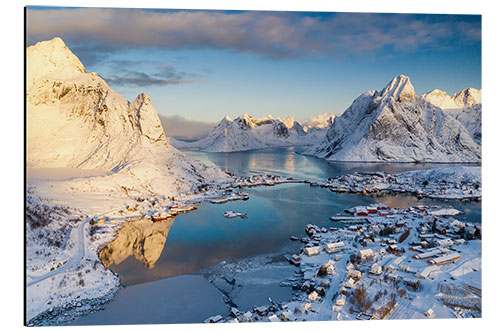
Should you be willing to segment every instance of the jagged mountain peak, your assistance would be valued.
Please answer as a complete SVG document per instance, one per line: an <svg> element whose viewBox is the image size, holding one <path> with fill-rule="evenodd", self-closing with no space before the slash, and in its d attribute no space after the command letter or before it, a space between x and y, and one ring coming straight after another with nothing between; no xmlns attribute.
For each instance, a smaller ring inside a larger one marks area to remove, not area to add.
<svg viewBox="0 0 500 333"><path fill-rule="evenodd" d="M253 117L249 115L245 112L242 114L237 118L242 119L248 120L253 119L254 119Z"/></svg>
<svg viewBox="0 0 500 333"><path fill-rule="evenodd" d="M425 95L432 96L448 96L448 94L446 92L439 89L435 89Z"/></svg>
<svg viewBox="0 0 500 333"><path fill-rule="evenodd" d="M450 96L446 92L436 89L428 93L422 95L422 98L436 106L442 109L459 109L476 106L482 104L481 90L473 88L468 88L461 91Z"/></svg>
<svg viewBox="0 0 500 333"><path fill-rule="evenodd" d="M386 86L381 92L380 96L385 100L392 98L397 101L406 101L408 102L417 100L417 96L415 90L411 82L409 77L404 75L398 75L393 78Z"/></svg>
<svg viewBox="0 0 500 333"><path fill-rule="evenodd" d="M241 128L243 129L247 128L251 128L254 127L255 123L255 118L254 118L246 113L243 113L243 114L236 118L235 121L235 122L239 123Z"/></svg>
<svg viewBox="0 0 500 333"><path fill-rule="evenodd" d="M146 93L143 92L139 94L136 98L136 100L142 103L151 103L151 99L150 98Z"/></svg>
<svg viewBox="0 0 500 333"><path fill-rule="evenodd" d="M452 97L455 101L458 107L467 107L474 106L480 104L482 104L482 91L474 88L467 88L458 93L454 94Z"/></svg>
<svg viewBox="0 0 500 333"><path fill-rule="evenodd" d="M76 55L74 55L61 38L56 37L51 40L39 42L27 48L27 71L28 81L31 81L34 77L39 78L52 73L72 75L86 73L85 67L81 62Z"/></svg>
<svg viewBox="0 0 500 333"><path fill-rule="evenodd" d="M293 127L296 122L294 117L292 116L288 116L283 119L282 120L282 121L285 125L289 129Z"/></svg>
<svg viewBox="0 0 500 333"><path fill-rule="evenodd" d="M324 140L305 153L330 160L348 161L433 162L479 162L481 158L480 135L480 105L478 105L479 112L455 115L434 105L427 99L447 99L450 104L455 102L444 92L435 91L422 98L418 98L408 77L402 75L396 77L380 92L367 92L359 96L343 114L335 119ZM479 119L479 122L471 121L469 126L469 119Z"/></svg>
<svg viewBox="0 0 500 333"><path fill-rule="evenodd" d="M431 92L423 94L422 97L425 100L442 109L450 109L457 108L455 101L452 96L450 96L444 91L437 89L435 89L431 91Z"/></svg>
<svg viewBox="0 0 500 333"><path fill-rule="evenodd" d="M222 171L199 164L171 147L165 135L158 115L148 95L144 93L139 94L136 99L130 102L108 86L104 80L94 73L87 73L78 58L69 50L61 39L57 38L50 41L41 42L27 48L27 70L29 81L27 85L27 166L37 168L68 168L97 169L109 172L104 178L85 181L81 186L92 192L99 188L103 191L120 191L127 188L150 193L178 194L182 191L192 190L195 185L218 179L227 179Z"/></svg>
<svg viewBox="0 0 500 333"><path fill-rule="evenodd" d="M137 97L130 105L132 112L134 113L137 120L137 126L141 134L148 138L153 142L156 142L164 138L165 138L163 128L160 120L156 110L153 105L149 96L144 93L140 93Z"/></svg>

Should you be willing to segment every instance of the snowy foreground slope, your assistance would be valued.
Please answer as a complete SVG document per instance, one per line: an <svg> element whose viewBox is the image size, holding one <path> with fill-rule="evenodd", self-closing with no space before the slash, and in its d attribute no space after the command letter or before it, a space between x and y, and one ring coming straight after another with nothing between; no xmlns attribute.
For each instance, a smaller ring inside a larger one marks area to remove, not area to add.
<svg viewBox="0 0 500 333"><path fill-rule="evenodd" d="M403 75L395 77L382 91L369 91L359 96L343 114L335 119L324 140L306 151L307 154L330 160L343 161L406 162L481 162L481 157L481 111L480 92L471 88L448 98L440 98L436 92L422 96L417 96L409 78Z"/></svg>
<svg viewBox="0 0 500 333"><path fill-rule="evenodd" d="M146 94L141 94L131 103L109 87L104 80L95 73L86 73L84 66L59 37L49 41L41 42L27 49L27 167L32 168L63 168L97 169L111 172L108 176L85 180L84 184L73 184L84 187L87 183L96 190L110 190L124 187L170 195L174 195L200 184L224 178L223 172L208 168L190 159L171 146L163 131L157 112Z"/></svg>
<svg viewBox="0 0 500 333"><path fill-rule="evenodd" d="M58 37L27 48L27 165L28 171L26 213L26 287L27 321L30 326L51 322L64 322L66 314L73 311L86 313L111 297L119 284L119 278L103 266L97 255L99 249L112 240L121 222L127 219L123 211L126 206L136 202L135 197L158 196L165 199L193 191L201 185L226 181L229 177L218 168L208 167L192 160L170 145L165 135L156 111L147 95L141 94L131 103L114 91L96 73L87 73L83 65ZM115 219L98 228L91 224L103 216Z"/></svg>
<svg viewBox="0 0 500 333"><path fill-rule="evenodd" d="M277 118L270 116L258 119L245 113L233 120L227 116L204 138L194 142L182 142L171 138L171 144L180 149L198 150L212 152L228 152L297 145L312 145L325 137L328 126L333 122L334 115L329 113L314 116L304 125L298 122L291 116L284 119Z"/></svg>

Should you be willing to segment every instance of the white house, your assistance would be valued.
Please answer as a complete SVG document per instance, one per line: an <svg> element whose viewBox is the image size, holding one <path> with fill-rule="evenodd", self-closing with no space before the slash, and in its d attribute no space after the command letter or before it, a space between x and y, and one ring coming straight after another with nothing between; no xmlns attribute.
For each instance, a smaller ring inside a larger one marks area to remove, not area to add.
<svg viewBox="0 0 500 333"><path fill-rule="evenodd" d="M320 246L317 246L313 247L305 247L304 250L303 250L306 255L310 256L319 254L321 252L321 248Z"/></svg>
<svg viewBox="0 0 500 333"><path fill-rule="evenodd" d="M349 280L343 285L347 288L351 288L351 289L355 287L356 285L356 281L351 278L349 278Z"/></svg>
<svg viewBox="0 0 500 333"><path fill-rule="evenodd" d="M432 265L424 268L421 272L416 274L415 276L418 278L427 279L432 272L436 272L440 271L440 267L438 266Z"/></svg>
<svg viewBox="0 0 500 333"><path fill-rule="evenodd" d="M349 270L347 276L348 278L352 278L357 279L361 278L361 272L358 270Z"/></svg>
<svg viewBox="0 0 500 333"><path fill-rule="evenodd" d="M374 256L374 254L371 248L369 249L361 249L358 254L362 259L366 258L370 258Z"/></svg>
<svg viewBox="0 0 500 333"><path fill-rule="evenodd" d="M278 322L281 320L276 316L278 315L274 314L270 316L269 315L268 320L270 322Z"/></svg>
<svg viewBox="0 0 500 333"><path fill-rule="evenodd" d="M441 265L451 263L461 258L461 257L459 254L455 253L451 253L437 258L431 259L428 261L430 264Z"/></svg>
<svg viewBox="0 0 500 333"><path fill-rule="evenodd" d="M346 296L342 294L342 295L339 296L336 301L335 304L339 306L342 306L346 304Z"/></svg>
<svg viewBox="0 0 500 333"><path fill-rule="evenodd" d="M335 274L335 262L331 260L330 260L325 264L326 268L326 271L327 275L331 275Z"/></svg>
<svg viewBox="0 0 500 333"><path fill-rule="evenodd" d="M342 242L330 243L326 244L325 247L325 251L328 253L332 253L340 251L344 249L345 247L345 246L344 242L340 241Z"/></svg>
<svg viewBox="0 0 500 333"><path fill-rule="evenodd" d="M443 254L445 254L449 252L449 250L445 248L436 248L431 251L430 251L419 253L413 256L413 258L418 259L429 259L429 258Z"/></svg>
<svg viewBox="0 0 500 333"><path fill-rule="evenodd" d="M376 275L378 275L382 274L382 268L378 263L374 263L371 267L370 273Z"/></svg>
<svg viewBox="0 0 500 333"><path fill-rule="evenodd" d="M297 319L293 313L290 309L286 309L288 310L282 312L280 315L280 319L283 321L295 321Z"/></svg>
<svg viewBox="0 0 500 333"><path fill-rule="evenodd" d="M311 301L317 301L319 298L319 296L317 292L315 291L314 291L308 295L308 299Z"/></svg>
<svg viewBox="0 0 500 333"><path fill-rule="evenodd" d="M453 245L453 241L449 238L444 238L446 239L440 239L436 240L436 243L440 244L438 245L444 247L449 247Z"/></svg>

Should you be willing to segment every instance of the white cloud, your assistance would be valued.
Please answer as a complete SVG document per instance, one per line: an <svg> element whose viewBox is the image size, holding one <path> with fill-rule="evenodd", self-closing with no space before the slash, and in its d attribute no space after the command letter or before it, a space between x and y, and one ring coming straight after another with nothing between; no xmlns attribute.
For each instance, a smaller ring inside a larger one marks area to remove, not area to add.
<svg viewBox="0 0 500 333"><path fill-rule="evenodd" d="M104 52L126 48L142 48L157 47L171 49L183 49L206 48L231 50L238 52L257 54L272 58L297 57L305 54L320 55L362 55L379 51L388 47L401 52L411 52L424 47L447 48L480 40L481 34L481 21L473 22L464 20L458 15L418 15L396 14L344 13L322 17L290 12L265 12L177 11L157 12L134 9L66 8L64 9L42 10L29 9L27 15L28 43L59 36L72 46L76 46L84 52Z"/></svg>
<svg viewBox="0 0 500 333"><path fill-rule="evenodd" d="M175 138L183 140L194 140L202 138L206 136L212 128L213 129L216 125L216 123L209 123L198 121L188 120L181 116L177 115L172 116L168 116L160 115L160 119L166 136Z"/></svg>

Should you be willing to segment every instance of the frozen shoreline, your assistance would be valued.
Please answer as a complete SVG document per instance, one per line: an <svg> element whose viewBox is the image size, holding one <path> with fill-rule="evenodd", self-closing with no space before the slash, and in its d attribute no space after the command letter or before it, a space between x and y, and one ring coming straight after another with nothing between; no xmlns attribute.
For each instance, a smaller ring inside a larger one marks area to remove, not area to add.
<svg viewBox="0 0 500 333"><path fill-rule="evenodd" d="M383 208L381 212L389 211L389 215L371 213L370 222L337 229L324 230L312 225L306 226L307 243L299 253L290 258L290 266L297 265L299 274L281 276L283 280L289 279L291 288L298 291L296 295L285 301L258 303L251 309L232 309L230 315L219 314L208 318L206 322L300 321L321 320L389 319L458 318L481 317L481 242L477 232L477 225L461 222L452 217L431 214L440 211L441 207L420 205L403 209L391 209ZM449 233L442 233L445 228Z"/></svg>
<svg viewBox="0 0 500 333"><path fill-rule="evenodd" d="M319 186L328 188L332 191L341 193L345 192L369 195L377 193L404 193L414 195L421 198L442 199L471 200L481 200L482 194L481 166L456 166L454 167L440 167L423 170L409 171L395 174L391 174L384 172L369 172L350 174L317 182L309 182L311 186Z"/></svg>
<svg viewBox="0 0 500 333"><path fill-rule="evenodd" d="M137 203L136 197L131 197L125 192L112 193L64 191L71 182L66 180L52 181L33 179L28 182L29 206L38 207L45 205L52 216L49 220L60 222L51 224L53 237L65 227L67 237L60 236L60 241L64 246L41 244L36 240L37 234L27 234L28 238L33 237L32 241L27 241L27 254L28 260L27 275L28 314L27 321L31 324L50 324L64 321L64 312L69 309L74 313L82 310L81 314L112 299L119 285L119 278L103 266L97 255L98 250L114 239L116 233L122 222L142 216L149 216L166 208L174 202L165 197L150 195L144 198L150 198L138 204L151 203L152 198L161 198L162 202L157 201L151 208L146 205L142 209ZM271 186L283 183L304 183L308 181L268 175L264 176L239 177L233 176L230 181L209 187L203 187L195 191L180 195L176 202L183 204L194 204L223 197L229 200L244 199L244 196L234 196L226 190L257 186ZM94 227L89 224L91 217L102 217L102 224ZM78 241L77 232L83 233L83 245ZM41 282L36 279L45 275L49 276ZM80 265L72 258L81 257ZM132 211L127 211L126 207L134 207ZM83 246L83 254L79 249ZM64 186L57 186L63 182ZM52 273L55 269L57 274Z"/></svg>

